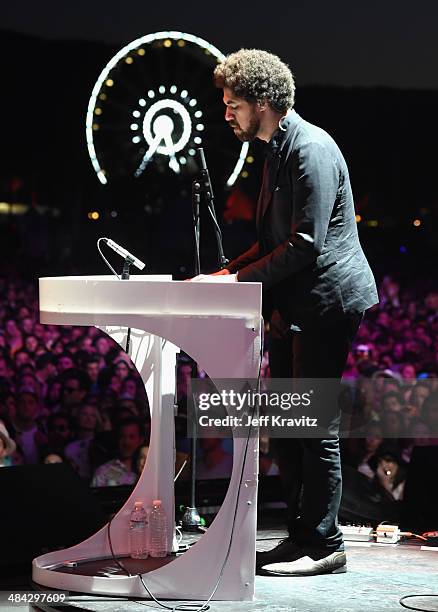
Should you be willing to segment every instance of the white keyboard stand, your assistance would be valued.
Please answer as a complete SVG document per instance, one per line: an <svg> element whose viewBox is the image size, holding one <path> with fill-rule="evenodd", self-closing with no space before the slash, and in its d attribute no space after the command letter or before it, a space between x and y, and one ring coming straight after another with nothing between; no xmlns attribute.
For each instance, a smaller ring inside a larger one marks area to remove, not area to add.
<svg viewBox="0 0 438 612"><path fill-rule="evenodd" d="M133 493L111 522L111 540L116 556L128 556L128 524L134 501L143 500L148 507L154 498L162 499L168 517L169 539L172 543L174 519L174 463L175 457L174 418L175 362L179 347L190 355L211 378L258 378L261 352L261 285L257 283L223 283L219 276L217 282L195 282L172 281L170 276L132 276L129 281L121 281L113 276L81 276L40 278L40 319L42 323L65 325L94 325L104 330L124 348L127 327L132 327L130 355L144 382L151 407L151 437L147 462ZM213 600L253 600L254 581L258 466L258 434L253 430L245 457L246 439L233 437L233 469L226 497L212 525L194 546L168 564L144 574L143 578L154 597L166 599L206 600L213 592L227 552L243 462L244 468L233 540L223 574ZM101 559L112 560L106 526L85 541L66 549L41 555L33 561L33 581L48 587L92 594L149 598L138 575L89 576L80 573L80 563ZM62 568L72 562L78 564L76 573L63 572Z"/></svg>

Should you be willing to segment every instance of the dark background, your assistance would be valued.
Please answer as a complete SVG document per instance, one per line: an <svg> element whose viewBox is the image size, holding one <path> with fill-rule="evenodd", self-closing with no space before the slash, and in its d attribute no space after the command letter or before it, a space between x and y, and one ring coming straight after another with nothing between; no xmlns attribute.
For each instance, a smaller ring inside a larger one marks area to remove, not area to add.
<svg viewBox="0 0 438 612"><path fill-rule="evenodd" d="M85 116L90 92L104 65L125 43L150 32L175 29L196 34L226 53L244 46L263 48L279 54L292 67L297 83L296 109L302 116L329 131L338 142L349 164L357 210L363 218L358 227L367 253L378 275L390 267L400 274L430 273L434 256L438 191L436 187L438 82L435 4L421 1L413 5L390 2L287 3L260 7L249 3L208 5L192 2L159 4L111 1L60 3L49 1L3 5L0 38L2 64L0 201L38 205L22 216L0 214L2 268L18 268L35 273L106 272L93 246L98 235L111 235L147 262L150 270L184 276L191 273L193 256L191 221L190 184L172 181L157 187L144 180L140 190L128 183L116 190L97 182L85 145ZM234 218L224 228L226 252L231 257L248 245L254 236L254 224ZM238 186L254 202L258 188L262 155L254 146L255 163L248 179L239 179ZM220 214L229 195L215 176L216 153L205 146L216 190L217 204ZM215 267L213 240L206 221L204 226L204 268ZM100 211L99 222L88 220L89 211ZM415 219L422 221L419 227L412 225Z"/></svg>

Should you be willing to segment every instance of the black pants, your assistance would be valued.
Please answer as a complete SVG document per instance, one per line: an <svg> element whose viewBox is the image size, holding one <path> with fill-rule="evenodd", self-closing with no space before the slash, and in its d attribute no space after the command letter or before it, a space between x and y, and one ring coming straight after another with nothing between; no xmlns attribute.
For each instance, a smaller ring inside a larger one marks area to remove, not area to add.
<svg viewBox="0 0 438 612"><path fill-rule="evenodd" d="M340 504L342 489L339 437L327 439L316 439L276 438L275 443L278 452L280 472L288 506L288 526L290 535L297 543L333 551L343 548L342 535L337 524L337 516ZM337 323L322 329L317 327L304 331L293 331L286 329L280 318L274 314L271 323L269 351L271 378L331 378L340 380L345 366L352 342L362 319L362 314L345 315L344 319Z"/></svg>

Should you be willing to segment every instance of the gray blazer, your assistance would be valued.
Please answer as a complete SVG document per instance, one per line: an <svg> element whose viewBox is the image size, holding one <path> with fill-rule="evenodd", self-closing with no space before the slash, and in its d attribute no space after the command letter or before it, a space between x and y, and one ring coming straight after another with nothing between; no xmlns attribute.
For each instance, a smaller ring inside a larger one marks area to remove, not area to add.
<svg viewBox="0 0 438 612"><path fill-rule="evenodd" d="M323 130L302 119L294 110L282 120L280 128L269 142L257 212L258 241L246 252L228 265L230 272L238 272L238 282L261 282L270 299L285 321L305 329L309 325L325 325L341 318L346 313L361 313L379 301L374 278L359 241L352 194L346 162L334 140Z"/></svg>

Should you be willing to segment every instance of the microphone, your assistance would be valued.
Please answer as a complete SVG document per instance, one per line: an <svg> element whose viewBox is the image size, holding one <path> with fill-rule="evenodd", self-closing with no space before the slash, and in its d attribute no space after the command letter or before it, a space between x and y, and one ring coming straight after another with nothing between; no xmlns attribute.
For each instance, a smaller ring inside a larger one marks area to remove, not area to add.
<svg viewBox="0 0 438 612"><path fill-rule="evenodd" d="M141 270L145 267L145 263L144 263L138 259L128 251L116 243L112 240L108 238L102 238L110 248L123 257L129 261L129 263L135 266L140 270Z"/></svg>

